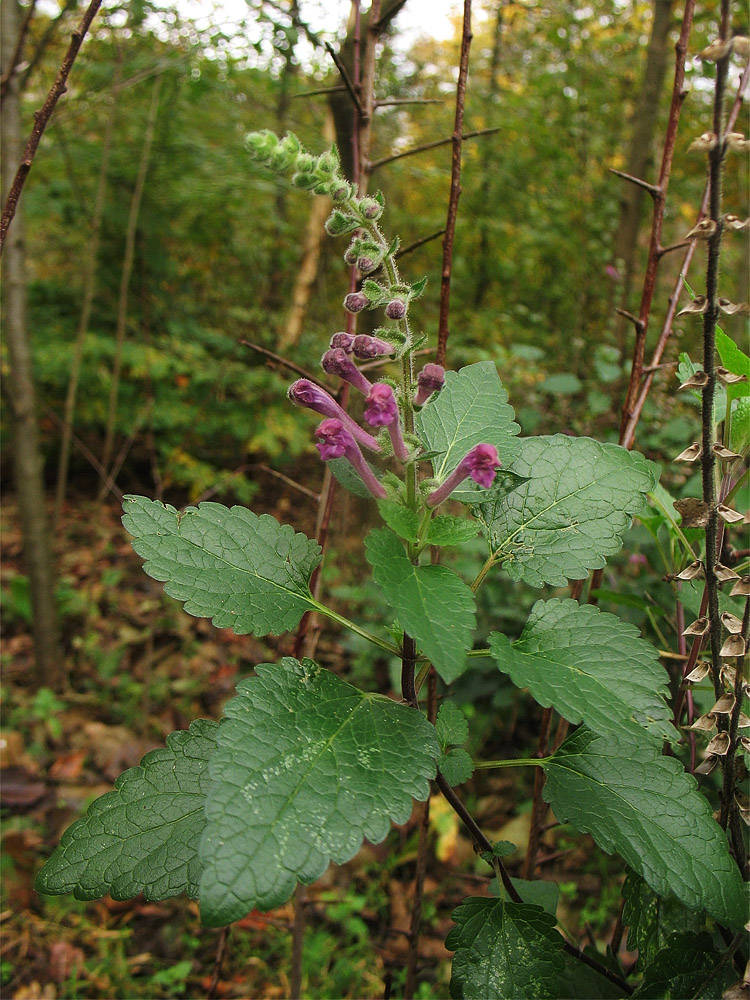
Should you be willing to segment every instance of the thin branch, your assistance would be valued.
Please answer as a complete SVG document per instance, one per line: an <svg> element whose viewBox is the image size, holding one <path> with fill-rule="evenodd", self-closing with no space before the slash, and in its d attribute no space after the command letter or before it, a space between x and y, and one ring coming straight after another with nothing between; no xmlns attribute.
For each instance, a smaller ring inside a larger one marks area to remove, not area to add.
<svg viewBox="0 0 750 1000"><path fill-rule="evenodd" d="M671 244L666 247L659 247L657 252L660 257L662 257L672 252L683 248L689 245L691 241L686 241L685 240L672 244Z"/></svg>
<svg viewBox="0 0 750 1000"><path fill-rule="evenodd" d="M292 99L304 98L316 96L327 95L334 93L339 93L344 92L348 89L343 85L337 85L339 86L326 87L302 92L292 95Z"/></svg>
<svg viewBox="0 0 750 1000"><path fill-rule="evenodd" d="M523 869L523 878L528 880L533 878L542 832L542 822L548 808L542 797L545 780L544 770L538 766L535 770L532 804L532 814L528 844ZM552 708L546 708L543 713L536 755L540 760L547 755L548 744L552 713Z"/></svg>
<svg viewBox="0 0 750 1000"><path fill-rule="evenodd" d="M0 80L0 102L4 98L10 82L20 63L24 44L28 29L35 10L36 0L31 0L27 10L26 15L21 26L14 51L8 63L7 67Z"/></svg>
<svg viewBox="0 0 750 1000"><path fill-rule="evenodd" d="M443 98L389 98L375 101L375 107L378 108L388 106L438 104L444 103Z"/></svg>
<svg viewBox="0 0 750 1000"><path fill-rule="evenodd" d="M103 0L92 0L80 23L72 35L70 45L61 65L54 83L42 107L34 116L34 124L25 148L22 159L8 194L0 219L0 253L1 255L8 229L15 214L19 198L33 162L40 140L59 98L67 91L66 82L88 29Z"/></svg>
<svg viewBox="0 0 750 1000"><path fill-rule="evenodd" d="M453 136L420 145L411 149L404 151L370 162L368 170L372 172L381 167L397 160L401 159L454 142ZM475 137L494 134L502 130L500 127L487 128L472 131L461 134L461 140L464 141Z"/></svg>
<svg viewBox="0 0 750 1000"><path fill-rule="evenodd" d="M282 356L262 346L241 338L239 342L241 345L246 346L285 367L303 377L318 384L318 380L315 375Z"/></svg>
<svg viewBox="0 0 750 1000"><path fill-rule="evenodd" d="M417 240L403 248L400 248L395 254L395 258L398 259L410 253L424 245L440 237L446 232L445 227Z"/></svg>
<svg viewBox="0 0 750 1000"><path fill-rule="evenodd" d="M55 35L58 25L64 20L68 13L76 7L77 0L64 0L56 17L49 22L41 38L35 47L32 55L23 68L23 76L20 82L21 93L25 91L32 73L41 60Z"/></svg>
<svg viewBox="0 0 750 1000"><path fill-rule="evenodd" d="M440 306L436 360L437 365L444 365L446 358L447 342L449 334L449 318L453 252L459 198L461 193L461 169L463 125L471 41L473 37L471 25L471 0L464 0L462 32L454 125L452 140L452 160L450 192L445 234L443 241Z"/></svg>
<svg viewBox="0 0 750 1000"><path fill-rule="evenodd" d="M613 168L609 168L609 172L622 178L645 190L655 197L662 193L659 187L618 169Z"/></svg>
<svg viewBox="0 0 750 1000"><path fill-rule="evenodd" d="M229 926L222 927L217 937L212 977L207 994L207 1000L217 1000L219 983L230 930Z"/></svg>
<svg viewBox="0 0 750 1000"><path fill-rule="evenodd" d="M358 94L346 68L336 52L328 42L325 42L325 48L337 68L347 90L355 106L362 116L364 111Z"/></svg>

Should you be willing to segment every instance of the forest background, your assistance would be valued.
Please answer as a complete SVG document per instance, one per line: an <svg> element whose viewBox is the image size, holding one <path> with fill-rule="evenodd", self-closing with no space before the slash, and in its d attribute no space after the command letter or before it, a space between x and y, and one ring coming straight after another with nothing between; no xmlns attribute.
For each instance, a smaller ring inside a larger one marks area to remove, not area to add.
<svg viewBox="0 0 750 1000"><path fill-rule="evenodd" d="M142 492L179 505L205 499L250 504L312 535L322 474L307 424L287 403L290 365L312 371L333 331L343 326L344 270L337 246L323 237L324 198L312 203L250 161L242 143L246 131L292 129L311 150L341 139L340 78L323 43L340 50L350 5L340 3L339 32L327 35L313 2L251 2L232 30L182 6L135 1L104 7L96 17L35 160L14 225L25 239L24 324L31 336L48 515L52 525L57 652L41 672L31 636L31 600L11 469L19 446L3 412L3 804L9 811L3 833L2 980L15 996L194 996L211 981L216 933L200 931L193 903L41 901L30 887L40 860L71 819L123 769L197 715L217 715L239 675L288 651L283 642L209 632L208 624L187 618L144 576L119 523L121 493ZM514 3L486 0L476 6L464 132L483 132L463 144L462 191L454 254L448 360L453 368L490 357L496 361L525 435L559 429L616 442L632 350L632 326L615 308L637 311L648 235L649 201L611 171L651 177L664 135L678 12L671 2ZM451 136L460 31L445 41L424 34L405 45L396 15L378 57L371 187L384 190L390 227L410 250L401 269L429 281L416 320L434 345L451 154L448 142L402 155ZM400 972L414 845L410 826L393 832L387 869L380 848L363 849L343 882L335 872L315 888L304 962L306 996L383 995ZM716 34L714 5L698 4L662 243L680 243L694 222L706 179L705 158L687 147L706 128L712 97L700 60L693 58ZM678 353L699 354L700 330L688 317L678 321L636 433L636 447L665 468L661 483L674 496L696 495L693 473L668 464L699 424L696 405L674 395ZM223 996L286 996L291 910L243 921L223 969ZM663 645L663 565L647 531L634 528L626 555L608 569L601 598ZM30 14L20 75L22 135L48 92L83 6L69 2L16 8L21 21ZM473 860L454 817L435 809L434 877L421 996L447 996L446 919L466 885L439 886L440 864L450 862L473 878ZM525 746L532 708L496 676L478 672L459 689L476 746ZM587 873L590 895L570 900L570 919L595 939L611 930L607 894L619 873L584 839L550 849L547 874ZM363 585L349 553L363 532L359 501L341 495L330 540L328 591L377 619L377 594ZM531 790L522 778L480 777L468 788L487 827L521 842ZM393 665L326 630L317 656L344 677L390 692ZM722 290L735 303L749 299L746 240L726 245ZM683 259L678 251L662 261L652 317L658 330ZM745 204L747 161L735 156L726 164L726 203ZM500 614L505 630L520 629L536 593L521 586ZM499 584L482 597L487 607L501 603Z"/></svg>

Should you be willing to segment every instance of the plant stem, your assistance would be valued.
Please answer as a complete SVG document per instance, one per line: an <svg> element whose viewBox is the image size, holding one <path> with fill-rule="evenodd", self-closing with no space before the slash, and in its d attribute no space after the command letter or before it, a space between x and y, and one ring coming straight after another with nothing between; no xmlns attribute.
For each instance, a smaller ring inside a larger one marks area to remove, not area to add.
<svg viewBox="0 0 750 1000"><path fill-rule="evenodd" d="M504 760L474 761L474 769L482 769L511 767L534 766L540 766L552 759L551 757L545 757L541 758L524 758Z"/></svg>
<svg viewBox="0 0 750 1000"><path fill-rule="evenodd" d="M401 652L397 646L370 633L353 622L329 607L320 603L313 598L310 602L317 611L332 620L345 627L356 634L393 655L400 656Z"/></svg>

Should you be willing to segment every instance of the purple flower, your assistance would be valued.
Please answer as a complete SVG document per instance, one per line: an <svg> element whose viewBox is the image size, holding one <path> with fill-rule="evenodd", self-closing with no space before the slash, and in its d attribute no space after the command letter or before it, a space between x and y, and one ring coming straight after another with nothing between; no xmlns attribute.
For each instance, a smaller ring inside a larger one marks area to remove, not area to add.
<svg viewBox="0 0 750 1000"><path fill-rule="evenodd" d="M365 460L354 438L344 426L343 422L336 418L330 418L321 422L316 431L316 436L320 439L316 446L323 461L344 457L350 462L361 479L372 495L378 499L384 499L387 495L385 490L378 480Z"/></svg>
<svg viewBox="0 0 750 1000"><path fill-rule="evenodd" d="M360 292L352 292L347 295L344 300L344 308L351 313L357 313L366 308L370 301L364 293Z"/></svg>
<svg viewBox="0 0 750 1000"><path fill-rule="evenodd" d="M501 464L495 447L491 445L482 443L471 449L441 486L428 495L426 502L428 507L436 507L449 497L459 484L469 477L485 489L490 488L494 481L497 467Z"/></svg>
<svg viewBox="0 0 750 1000"><path fill-rule="evenodd" d="M366 396L372 388L372 384L359 370L343 348L332 348L327 351L323 357L321 362L323 369L326 373L338 376L351 384Z"/></svg>
<svg viewBox="0 0 750 1000"><path fill-rule="evenodd" d="M338 332L333 335L330 342L330 348L335 349L337 348L342 349L347 353L351 353L353 345L355 339L354 335L344 332Z"/></svg>
<svg viewBox="0 0 750 1000"><path fill-rule="evenodd" d="M309 408L327 417L340 420L358 442L373 451L381 451L380 446L372 436L361 428L357 424L327 392L307 379L299 379L288 389L288 396L294 404Z"/></svg>
<svg viewBox="0 0 750 1000"><path fill-rule="evenodd" d="M393 390L387 383L379 383L373 386L367 398L364 416L368 423L373 426L387 426L390 436L395 456L402 462L409 461L409 451L403 439L398 409Z"/></svg>
<svg viewBox="0 0 750 1000"><path fill-rule="evenodd" d="M427 363L419 374L417 379L418 387L417 393L414 399L414 406L423 406L434 392L440 391L443 387L445 382L445 370L442 366L432 363Z"/></svg>
<svg viewBox="0 0 750 1000"><path fill-rule="evenodd" d="M383 355L388 355L393 354L395 349L392 344L376 337L364 334L361 334L354 337L351 349L355 356L363 360L368 360ZM342 345L333 345L333 342L330 346L344 346Z"/></svg>
<svg viewBox="0 0 750 1000"><path fill-rule="evenodd" d="M385 314L389 319L400 320L406 315L406 305L404 301L400 299L393 299L385 306Z"/></svg>

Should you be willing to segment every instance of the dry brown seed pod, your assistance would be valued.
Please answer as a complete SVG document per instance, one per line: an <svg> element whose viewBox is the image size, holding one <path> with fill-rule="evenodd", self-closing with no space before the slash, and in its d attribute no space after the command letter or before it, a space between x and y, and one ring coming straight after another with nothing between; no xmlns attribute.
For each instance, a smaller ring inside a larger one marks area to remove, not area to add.
<svg viewBox="0 0 750 1000"><path fill-rule="evenodd" d="M727 134L726 139L727 148L736 152L744 152L750 149L750 141L741 133L732 132Z"/></svg>
<svg viewBox="0 0 750 1000"><path fill-rule="evenodd" d="M728 663L723 663L720 669L720 680L723 685L733 691L735 686L736 672L735 668Z"/></svg>
<svg viewBox="0 0 750 1000"><path fill-rule="evenodd" d="M729 749L730 741L729 733L721 732L712 738L706 746L706 753L712 754L716 754L720 756L726 755Z"/></svg>
<svg viewBox="0 0 750 1000"><path fill-rule="evenodd" d="M711 43L699 53L699 58L705 61L717 61L725 57L733 50L734 38L731 37L727 39L717 39Z"/></svg>
<svg viewBox="0 0 750 1000"><path fill-rule="evenodd" d="M699 442L695 442L680 453L673 461L694 462L700 459L702 455L702 448Z"/></svg>
<svg viewBox="0 0 750 1000"><path fill-rule="evenodd" d="M732 711L736 702L734 695L730 693L725 693L719 698L710 710L710 714L731 714Z"/></svg>
<svg viewBox="0 0 750 1000"><path fill-rule="evenodd" d="M720 517L727 523L735 523L743 520L743 515L729 507L723 504L718 504L717 511Z"/></svg>
<svg viewBox="0 0 750 1000"><path fill-rule="evenodd" d="M746 648L746 643L743 637L738 634L733 634L728 636L721 648L719 655L726 658L736 657L744 655Z"/></svg>
<svg viewBox="0 0 750 1000"><path fill-rule="evenodd" d="M750 304L744 302L742 303L733 303L728 299L721 297L717 301L717 305L722 312L728 315L734 315L738 314L742 315L750 313Z"/></svg>
<svg viewBox="0 0 750 1000"><path fill-rule="evenodd" d="M732 580L736 580L740 577L735 571L725 566L722 562L717 562L714 567L714 575L717 580L722 583Z"/></svg>
<svg viewBox="0 0 750 1000"><path fill-rule="evenodd" d="M747 36L739 35L735 35L732 40L734 53L742 58L748 58L750 55L750 40ZM750 983L750 975L748 975L748 980Z"/></svg>
<svg viewBox="0 0 750 1000"><path fill-rule="evenodd" d="M709 378L708 374L704 371L700 370L697 371L678 387L679 390L690 389L702 389L708 384Z"/></svg>
<svg viewBox="0 0 750 1000"><path fill-rule="evenodd" d="M712 219L704 219L699 222L683 237L687 240L694 239L708 239L715 234L717 227L717 222Z"/></svg>
<svg viewBox="0 0 750 1000"><path fill-rule="evenodd" d="M710 627L709 617L704 616L697 619L685 628L682 634L685 636L692 635L702 636L706 634ZM707 669L709 664L704 664ZM689 675L688 679L692 679Z"/></svg>
<svg viewBox="0 0 750 1000"><path fill-rule="evenodd" d="M681 516L681 522L684 527L706 527L709 520L709 507L705 502L697 498L684 498L679 500L674 500L674 507Z"/></svg>
<svg viewBox="0 0 750 1000"><path fill-rule="evenodd" d="M739 634L742 630L742 620L738 617L728 612L721 613L721 622L730 634Z"/></svg>
<svg viewBox="0 0 750 1000"><path fill-rule="evenodd" d="M732 451L724 446L720 442L715 442L711 447L712 452L721 460L729 461L741 458L741 455Z"/></svg>
<svg viewBox="0 0 750 1000"><path fill-rule="evenodd" d="M705 132L691 142L688 148L691 151L711 151L717 144L718 138L715 132Z"/></svg>
<svg viewBox="0 0 750 1000"><path fill-rule="evenodd" d="M738 579L730 592L730 596L750 596L750 575L746 575Z"/></svg>
<svg viewBox="0 0 750 1000"><path fill-rule="evenodd" d="M750 717L741 711L738 720L738 728L741 729L750 728Z"/></svg>
<svg viewBox="0 0 750 1000"><path fill-rule="evenodd" d="M724 224L728 229L736 231L741 231L750 227L750 218L742 220L738 216L731 214L727 214L723 216Z"/></svg>
<svg viewBox="0 0 750 1000"><path fill-rule="evenodd" d="M746 752L750 753L750 738L744 736L740 738L740 743Z"/></svg>
<svg viewBox="0 0 750 1000"><path fill-rule="evenodd" d="M708 301L705 295L697 296L676 315L679 317L689 314L701 314L706 312L708 305Z"/></svg>
<svg viewBox="0 0 750 1000"><path fill-rule="evenodd" d="M709 775L715 770L719 763L719 757L715 755L710 755L705 758L703 762L694 769L694 774Z"/></svg>
<svg viewBox="0 0 750 1000"><path fill-rule="evenodd" d="M709 732L716 728L717 722L716 718L712 713L708 713L695 720L694 723L688 728L691 730Z"/></svg>
<svg viewBox="0 0 750 1000"><path fill-rule="evenodd" d="M703 563L699 560L696 560L690 564L678 574L676 574L675 579L686 581L694 579L703 579L705 575Z"/></svg>
<svg viewBox="0 0 750 1000"><path fill-rule="evenodd" d="M694 683L698 683L704 679L708 674L710 670L710 664L705 661L699 661L684 679L687 682Z"/></svg>

